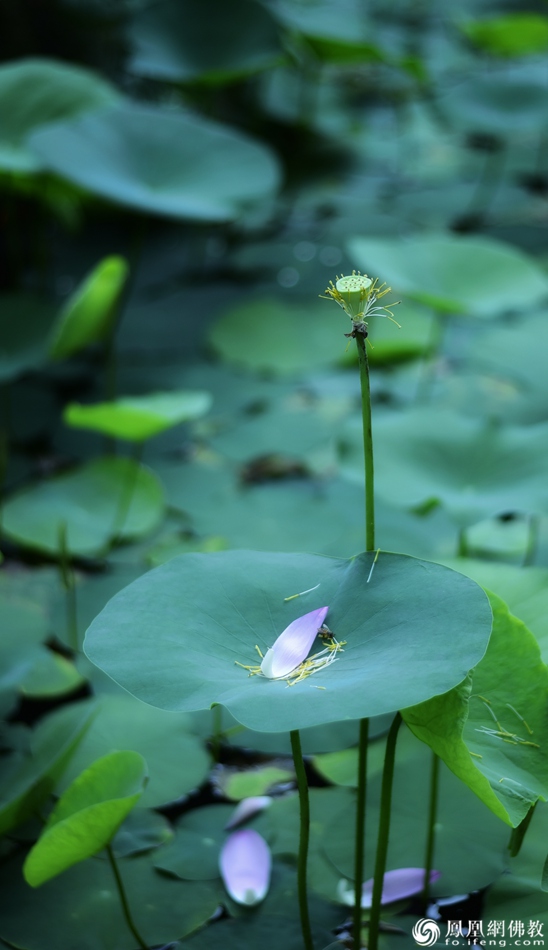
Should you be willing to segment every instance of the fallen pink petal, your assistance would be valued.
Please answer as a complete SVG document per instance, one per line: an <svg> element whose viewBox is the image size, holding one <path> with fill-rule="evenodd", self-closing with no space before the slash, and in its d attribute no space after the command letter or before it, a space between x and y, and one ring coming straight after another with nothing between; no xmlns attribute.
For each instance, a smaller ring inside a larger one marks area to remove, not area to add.
<svg viewBox="0 0 548 950"><path fill-rule="evenodd" d="M225 830L230 830L240 824L267 808L272 804L272 798L268 796L251 796L241 800L234 810L229 820L225 826Z"/></svg>
<svg viewBox="0 0 548 950"><path fill-rule="evenodd" d="M383 905L407 898L422 892L424 885L425 870L421 868L404 868L386 872L383 878L383 886L381 902ZM354 906L354 889L352 884L345 880L340 880L338 888L338 895L342 902L350 906ZM365 909L371 908L374 878L363 883L361 907ZM432 869L428 878L431 884L438 880L441 872Z"/></svg>
<svg viewBox="0 0 548 950"><path fill-rule="evenodd" d="M306 658L329 610L329 607L322 607L308 613L296 619L283 631L263 658L260 669L264 676L270 678L283 678L297 668Z"/></svg>
<svg viewBox="0 0 548 950"><path fill-rule="evenodd" d="M271 857L269 847L260 834L252 829L244 829L235 832L228 838L221 852L219 863L221 875L228 894L239 904L252 906L262 901L268 892L271 869Z"/></svg>

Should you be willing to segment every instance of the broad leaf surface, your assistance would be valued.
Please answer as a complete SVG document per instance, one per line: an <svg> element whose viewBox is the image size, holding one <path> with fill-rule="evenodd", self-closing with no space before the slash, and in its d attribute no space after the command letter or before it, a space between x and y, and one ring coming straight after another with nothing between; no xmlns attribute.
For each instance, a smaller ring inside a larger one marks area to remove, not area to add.
<svg viewBox="0 0 548 950"><path fill-rule="evenodd" d="M280 732L334 721L378 715L421 701L455 686L484 653L491 626L491 614L485 594L476 586L459 575L433 564L398 555L380 554L368 583L374 555L361 555L351 562L305 555L288 555L235 551L181 556L148 573L112 600L89 628L85 649L89 658L140 700L171 710L197 710L221 703L243 724L260 732ZM288 689L285 682L250 676L236 663L257 664L256 644L264 652L296 617L326 604L330 606L328 621L339 640L346 640L345 650L331 667ZM286 601L289 596L314 588L309 594Z"/></svg>
<svg viewBox="0 0 548 950"><path fill-rule="evenodd" d="M514 12L502 16L466 21L461 24L460 28L468 39L481 49L493 54L505 57L514 57L543 52L548 49L548 17L526 12Z"/></svg>
<svg viewBox="0 0 548 950"><path fill-rule="evenodd" d="M152 393L145 396L125 397L112 402L83 405L71 402L66 408L64 414L65 423L75 428L87 429L117 438L139 442L146 440L180 423L198 418L208 410L211 404L211 396L205 392L180 391L179 392Z"/></svg>
<svg viewBox="0 0 548 950"><path fill-rule="evenodd" d="M520 823L534 802L548 799L548 770L545 751L548 741L548 730L545 713L548 696L548 669L541 659L538 644L522 622L513 617L500 599L491 594L494 617L493 629L487 652L466 683L413 709L404 710L406 721L415 734L430 745L447 764L501 819L514 826Z"/></svg>
<svg viewBox="0 0 548 950"><path fill-rule="evenodd" d="M103 79L86 69L44 58L29 58L5 64L0 68L0 111L3 117L0 135L0 168L11 171L24 172L34 172L40 169L40 161L27 144L27 138L34 130L51 123L115 103L119 97L116 89Z"/></svg>
<svg viewBox="0 0 548 950"><path fill-rule="evenodd" d="M144 536L160 522L164 509L162 488L151 471L130 459L109 457L95 460L78 469L21 490L6 502L3 514L3 528L5 535L23 546L58 555L60 550L60 531L66 526L67 548L72 555L92 555L100 553L112 538L118 535L125 538Z"/></svg>
<svg viewBox="0 0 548 950"><path fill-rule="evenodd" d="M26 881L34 887L39 886L76 864L94 855L108 844L141 795L147 775L146 761L139 754L131 751L115 751L96 761L77 777L61 797L50 814L40 837L26 857L23 870Z"/></svg>
<svg viewBox="0 0 548 950"><path fill-rule="evenodd" d="M2 775L0 781L0 834L5 833L33 816L49 798L89 725L92 714L89 709L79 710L70 723L58 723L53 729L45 731L39 727L34 733L32 742L31 755L18 760L4 762Z"/></svg>
<svg viewBox="0 0 548 950"><path fill-rule="evenodd" d="M383 416L374 426L376 487L379 494L396 506L414 508L432 501L439 501L457 523L467 526L490 516L512 512L525 513L548 513L548 459L544 450L548 433L547 424L524 428L496 425L483 420L469 419L450 410L426 407ZM363 480L363 442L361 418L355 417L346 425L341 438L341 467L344 474L361 484Z"/></svg>
<svg viewBox="0 0 548 950"><path fill-rule="evenodd" d="M497 878L504 868L509 829L500 821L442 765L440 771L440 788L435 841L434 867L442 874L433 887L434 894L448 896L485 886ZM423 866L427 828L427 807L431 752L422 747L403 728L398 738L391 816L391 825L387 869ZM353 836L340 831L353 826L354 804L333 815L322 836L322 846L325 854L342 876L349 880L353 878L354 846ZM378 828L382 776L380 770L368 784L368 807L366 823L371 841L371 829ZM372 878L374 867L374 848L368 846L364 879Z"/></svg>
<svg viewBox="0 0 548 950"><path fill-rule="evenodd" d="M128 749L141 754L148 764L149 780L139 804L144 807L158 807L188 794L205 780L210 766L210 759L202 742L188 731L188 717L182 714L176 715L140 703L120 691L118 695L103 695L93 706L95 714L90 727L61 781L59 789L64 790L73 779L96 759L115 749ZM55 711L44 721L53 726L56 721L70 721L76 714L75 706Z"/></svg>
<svg viewBox="0 0 548 950"><path fill-rule="evenodd" d="M135 950L135 939L129 930L120 908L120 900L111 868L106 860L95 858L74 866L70 872L70 888L65 877L56 878L34 890L23 879L20 860L16 857L3 864L0 870L0 936L9 942L29 950L74 950L75 945L80 950ZM160 874L153 868L151 854L120 860L120 871L137 925L150 947L157 946L185 936L205 924L221 901L224 889L199 882L182 882Z"/></svg>
<svg viewBox="0 0 548 950"><path fill-rule="evenodd" d="M492 317L502 312L525 309L538 303L548 296L548 281L540 267L517 248L485 237L458 237L441 233L414 236L408 239L374 239L354 237L347 243L352 261L365 272L377 276L391 284L396 294L404 293L439 310L481 317Z"/></svg>
<svg viewBox="0 0 548 950"><path fill-rule="evenodd" d="M255 202L270 198L278 185L279 173L276 157L266 147L227 127L193 115L152 106L124 103L118 107L66 123L59 123L32 136L31 145L48 169L100 196L141 211L176 218L210 221L229 221L239 216L244 209Z"/></svg>
<svg viewBox="0 0 548 950"><path fill-rule="evenodd" d="M133 51L130 67L131 71L154 79L176 81L199 81L214 84L221 84L272 66L281 53L276 27L266 9L248 0L232 0L229 7L221 0L187 0L183 5L174 0L164 0L137 12L130 24L128 33L133 45Z"/></svg>

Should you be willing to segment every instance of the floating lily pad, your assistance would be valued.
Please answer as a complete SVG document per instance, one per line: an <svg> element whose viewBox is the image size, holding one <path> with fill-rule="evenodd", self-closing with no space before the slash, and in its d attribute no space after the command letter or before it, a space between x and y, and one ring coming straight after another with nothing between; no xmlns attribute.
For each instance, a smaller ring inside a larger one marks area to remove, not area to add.
<svg viewBox="0 0 548 950"><path fill-rule="evenodd" d="M268 793L270 788L276 784L294 781L294 772L273 766L260 768L232 773L226 776L222 784L223 791L228 798L238 801L248 797L264 795Z"/></svg>
<svg viewBox="0 0 548 950"><path fill-rule="evenodd" d="M31 146L47 168L94 193L123 205L167 217L211 221L231 221L252 204L272 196L279 182L278 164L272 151L239 132L194 115L152 106L124 102L120 106L65 123L58 123L31 136Z"/></svg>
<svg viewBox="0 0 548 950"><path fill-rule="evenodd" d="M71 868L69 888L65 877L56 878L36 890L26 884L22 876L20 859L16 857L3 863L0 873L0 936L9 942L29 950L71 950L76 945L83 950L135 950L135 941L123 916L116 884L109 863L98 857ZM210 883L177 881L154 871L150 854L119 860L120 873L137 926L150 946L162 945L193 932L206 923L222 899L222 886L214 887Z"/></svg>
<svg viewBox="0 0 548 950"><path fill-rule="evenodd" d="M191 880L211 880L220 877L219 857L222 846L228 835L225 826L234 810L234 806L221 804L194 809L182 817L177 824L174 840L159 851L153 859L156 867L182 879Z"/></svg>
<svg viewBox="0 0 548 950"><path fill-rule="evenodd" d="M432 887L434 894L448 896L486 886L497 878L505 867L508 828L498 819L442 764L440 770L440 788L435 840L434 867L441 872L441 877ZM420 747L405 729L398 736L391 816L391 829L386 870L423 866L426 843L430 750ZM341 834L341 828L353 827L353 806L334 814L322 837L323 851L344 879L352 880L354 871L354 843L352 834ZM368 807L366 821L366 835L378 827L382 775L377 773L368 784ZM374 867L374 847L367 846L364 879L372 878Z"/></svg>
<svg viewBox="0 0 548 950"><path fill-rule="evenodd" d="M19 758L13 757L2 763L3 767L0 788L0 835L10 830L34 815L48 799L56 784L59 780L90 722L91 714L90 709L78 709L69 723L59 722L53 728L46 730L38 729L33 733L31 755Z"/></svg>
<svg viewBox="0 0 548 950"><path fill-rule="evenodd" d="M117 856L122 857L143 853L154 849L169 842L173 837L173 830L167 819L162 815L154 811L141 808L130 813L118 830L112 841L112 848Z"/></svg>
<svg viewBox="0 0 548 950"><path fill-rule="evenodd" d="M200 785L206 777L210 766L210 760L202 742L188 731L188 718L184 715L173 715L135 701L130 695L103 695L97 703L92 702L91 707L95 709L95 715L88 732L68 767L59 786L62 791L83 770L98 758L116 749L127 749L140 753L147 762L149 780L140 802L140 807L156 807L181 797ZM58 721L70 721L77 713L76 706L53 712L45 721L53 725Z"/></svg>
<svg viewBox="0 0 548 950"><path fill-rule="evenodd" d="M81 283L67 301L61 311L52 332L49 347L50 357L55 360L63 359L74 354L89 344L106 340L112 331L117 315L117 311L129 272L127 261L120 256L111 256L102 260Z"/></svg>
<svg viewBox="0 0 548 950"><path fill-rule="evenodd" d="M152 393L145 396L124 397L115 401L88 405L72 403L67 406L64 413L64 422L75 428L87 429L117 438L138 442L146 440L180 423L198 418L208 411L211 405L211 396L205 392L180 391L179 392Z"/></svg>
<svg viewBox="0 0 548 950"><path fill-rule="evenodd" d="M548 740L545 712L548 695L548 669L541 659L537 643L523 623L510 615L506 606L499 598L491 595L494 617L493 630L486 654L466 682L444 696L440 696L404 713L406 720L416 735L431 746L460 778L504 821L515 826L519 824L535 801L548 799L548 772L545 750Z"/></svg>
<svg viewBox="0 0 548 950"><path fill-rule="evenodd" d="M452 84L447 93L440 97L440 104L450 119L453 127L461 131L497 136L500 142L516 143L516 139L531 143L537 140L539 126L545 121L546 111L545 88L540 76L532 71L522 73L512 70L505 64L498 68L494 65L487 73L468 73L461 82Z"/></svg>
<svg viewBox="0 0 548 950"><path fill-rule="evenodd" d="M60 544L60 531L66 525L66 543L70 554L92 556L101 552L113 537L134 538L148 534L161 520L164 510L162 488L152 472L130 459L109 457L93 461L78 469L21 490L6 502L3 513L3 530L6 536L24 546L59 556Z"/></svg>
<svg viewBox="0 0 548 950"><path fill-rule="evenodd" d="M543 513L548 511L548 462L544 448L548 434L548 425L524 428L496 425L483 420L467 418L449 410L418 408L383 416L374 426L376 485L379 494L393 505L411 509L435 501L441 503L455 521L464 527L491 516L509 513ZM363 482L363 442L361 418L356 417L347 424L341 440L341 467L344 474L357 482Z"/></svg>
<svg viewBox="0 0 548 950"><path fill-rule="evenodd" d="M484 653L491 626L489 603L481 589L437 565L398 555L380 554L368 583L374 555L365 554L348 561L301 555L230 551L213 554L183 555L150 572L113 599L88 630L85 649L89 658L129 691L144 701L171 710L200 710L221 703L243 724L261 732L281 732L339 720L378 715L412 704L411 696L429 697L455 686ZM331 667L288 689L284 681L268 681L236 665L257 663L256 644L265 652L284 628L297 617L326 603L330 606L328 621L338 639L346 641L345 650ZM286 601L289 596L313 588L312 593Z"/></svg>
<svg viewBox="0 0 548 950"><path fill-rule="evenodd" d="M341 362L346 344L343 334L349 328L328 303L311 301L307 298L297 303L268 298L258 298L239 305L223 314L209 331L209 340L215 350L228 362L259 372L271 372L279 374L292 374Z"/></svg>
<svg viewBox="0 0 548 950"><path fill-rule="evenodd" d="M405 239L353 237L348 243L350 257L361 269L391 283L396 294L404 293L440 311L480 317L492 317L510 310L524 310L537 304L548 296L548 280L539 266L523 252L507 244L485 237L458 237L440 233L413 236Z"/></svg>
<svg viewBox="0 0 548 950"><path fill-rule="evenodd" d="M94 855L108 845L120 825L135 805L142 793L147 774L146 763L140 754L129 751L120 751L111 753L96 761L74 780L55 805L38 840L26 857L23 869L25 880L34 887L39 886L76 864Z"/></svg>
<svg viewBox="0 0 548 950"><path fill-rule="evenodd" d="M20 687L25 695L35 698L43 698L63 695L71 692L83 685L85 681L72 662L58 653L42 648L41 652L22 681Z"/></svg>
<svg viewBox="0 0 548 950"><path fill-rule="evenodd" d="M119 99L119 94L114 87L94 73L80 67L43 58L30 58L3 64L0 70L0 110L3 116L2 129L0 136L0 168L10 171L34 172L40 169L41 163L35 153L28 147L27 138L35 130L50 123L73 117L88 111L111 105Z"/></svg>
<svg viewBox="0 0 548 950"><path fill-rule="evenodd" d="M128 33L133 46L133 53L130 65L132 72L156 79L187 82L198 81L210 84L223 84L272 66L281 53L276 27L267 10L248 0L233 0L229 7L221 0L192 0L182 5L173 0L165 0L137 11L131 20Z"/></svg>

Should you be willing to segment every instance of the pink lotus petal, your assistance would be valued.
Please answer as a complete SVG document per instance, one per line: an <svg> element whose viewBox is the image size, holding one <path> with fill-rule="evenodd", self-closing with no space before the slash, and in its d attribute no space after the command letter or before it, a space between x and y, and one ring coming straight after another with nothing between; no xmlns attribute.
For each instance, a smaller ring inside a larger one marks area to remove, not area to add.
<svg viewBox="0 0 548 950"><path fill-rule="evenodd" d="M267 652L261 664L261 670L264 676L271 678L277 678L287 676L306 658L328 611L329 607L323 607L305 614L293 621L279 636L272 647Z"/></svg>
<svg viewBox="0 0 548 950"><path fill-rule="evenodd" d="M387 872L384 876L381 903L386 904L412 896L421 892L424 886L425 871L421 868L404 868ZM373 887L373 878L363 884L362 895L362 907L371 907ZM440 872L433 870L430 873L430 883L435 882L440 876Z"/></svg>
<svg viewBox="0 0 548 950"><path fill-rule="evenodd" d="M251 796L241 800L234 810L229 820L225 826L225 830L230 830L245 821L259 812L269 807L272 803L272 798L268 796Z"/></svg>
<svg viewBox="0 0 548 950"><path fill-rule="evenodd" d="M224 884L229 895L238 903L249 906L255 905L264 899L269 888L271 867L271 859L269 847L259 833L251 829L245 829L235 832L228 838L220 854L219 865Z"/></svg>

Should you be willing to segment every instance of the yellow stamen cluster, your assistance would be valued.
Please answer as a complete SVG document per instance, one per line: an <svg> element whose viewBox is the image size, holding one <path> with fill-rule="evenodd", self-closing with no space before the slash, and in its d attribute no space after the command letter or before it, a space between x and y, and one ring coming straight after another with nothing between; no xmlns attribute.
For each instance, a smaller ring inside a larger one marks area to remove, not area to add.
<svg viewBox="0 0 548 950"><path fill-rule="evenodd" d="M324 636L323 641L325 645L323 649L305 660L290 673L277 679L284 679L288 686L293 686L330 665L336 660L339 653L343 651L346 641L339 641L331 634L328 639ZM247 665L234 661L237 665L248 671L248 676L264 676L260 666ZM262 660L263 655L260 649L256 644L255 648Z"/></svg>

